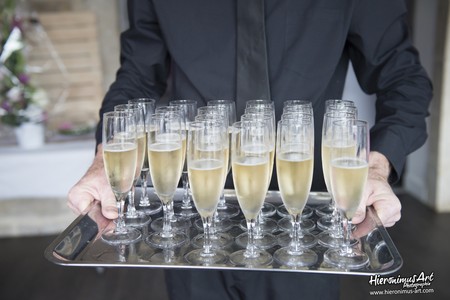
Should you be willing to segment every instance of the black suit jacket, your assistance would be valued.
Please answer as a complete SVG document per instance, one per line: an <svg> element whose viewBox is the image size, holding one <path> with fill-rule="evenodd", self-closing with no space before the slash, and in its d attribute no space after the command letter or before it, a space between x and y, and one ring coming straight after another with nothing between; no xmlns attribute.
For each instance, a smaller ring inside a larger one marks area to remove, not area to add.
<svg viewBox="0 0 450 300"><path fill-rule="evenodd" d="M265 0L268 61L272 100L276 103L277 118L281 114L282 102L289 99L304 99L312 101L315 114L316 148L313 190L320 190L324 188L320 157L320 135L322 123L324 100L341 97L349 58L353 65L360 85L366 93L377 95L376 112L376 123L371 130L371 149L383 153L392 163L394 181L401 174L407 155L422 145L427 137L425 120L431 95L431 84L419 61L419 57L408 36L405 5L401 0ZM114 106L131 98L147 96L159 99L166 90L169 74L172 80L170 94L173 99L197 99L201 105L211 99L235 99L236 91L236 0L130 0L128 4L130 28L121 35L121 66L117 74L117 78L106 95L100 113L112 110ZM101 133L99 129L96 140L100 141ZM276 188L275 176L271 188Z"/></svg>

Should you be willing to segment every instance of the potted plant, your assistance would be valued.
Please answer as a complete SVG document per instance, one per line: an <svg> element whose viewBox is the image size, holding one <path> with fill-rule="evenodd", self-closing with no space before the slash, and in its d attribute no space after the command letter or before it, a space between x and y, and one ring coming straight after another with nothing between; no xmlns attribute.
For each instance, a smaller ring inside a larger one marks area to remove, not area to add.
<svg viewBox="0 0 450 300"><path fill-rule="evenodd" d="M7 0L0 4L0 38L1 42L0 47L0 122L6 125L14 128L19 146L26 148L35 148L40 146L44 143L46 115L45 108L48 102L48 98L44 90L37 87L32 83L27 67L24 38L23 21L16 13L16 4L14 0Z"/></svg>

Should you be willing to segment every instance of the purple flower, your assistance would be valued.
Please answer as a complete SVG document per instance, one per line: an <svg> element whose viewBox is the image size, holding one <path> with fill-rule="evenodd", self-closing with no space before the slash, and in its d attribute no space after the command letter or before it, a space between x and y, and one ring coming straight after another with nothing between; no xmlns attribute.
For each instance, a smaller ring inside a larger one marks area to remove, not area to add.
<svg viewBox="0 0 450 300"><path fill-rule="evenodd" d="M2 102L2 103L0 107L6 111L6 112L10 112L11 110L11 105L6 101Z"/></svg>
<svg viewBox="0 0 450 300"><path fill-rule="evenodd" d="M29 83L30 79L30 78L27 74L23 73L21 74L19 74L18 77L19 81L23 84L25 85Z"/></svg>

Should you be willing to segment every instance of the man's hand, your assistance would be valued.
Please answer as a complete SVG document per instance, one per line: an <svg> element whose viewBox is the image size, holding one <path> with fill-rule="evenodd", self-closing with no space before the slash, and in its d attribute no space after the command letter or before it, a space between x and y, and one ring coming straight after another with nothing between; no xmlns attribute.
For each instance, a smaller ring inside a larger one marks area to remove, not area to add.
<svg viewBox="0 0 450 300"><path fill-rule="evenodd" d="M389 162L383 154L376 152L371 152L369 156L369 171L367 184L364 192L363 199L352 221L356 225L364 220L367 206L373 206L384 226L389 227L393 226L401 217L401 204L398 198L394 193L388 181L390 170L390 166Z"/></svg>
<svg viewBox="0 0 450 300"><path fill-rule="evenodd" d="M117 218L118 215L115 198L111 188L107 180L104 168L102 146L99 144L97 154L92 164L89 168L86 173L75 186L72 187L68 195L68 206L76 213L80 214L95 200L101 200L102 213L106 218L113 219Z"/></svg>

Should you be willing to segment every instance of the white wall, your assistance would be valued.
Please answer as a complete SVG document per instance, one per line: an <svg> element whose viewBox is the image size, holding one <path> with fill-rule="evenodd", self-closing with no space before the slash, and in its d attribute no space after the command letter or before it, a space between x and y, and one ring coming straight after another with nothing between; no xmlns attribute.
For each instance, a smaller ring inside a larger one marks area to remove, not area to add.
<svg viewBox="0 0 450 300"><path fill-rule="evenodd" d="M429 76L433 76L434 70L436 35L436 22L438 10L438 0L416 0L413 19L413 42L419 51L422 64L427 71ZM429 189L434 187L428 185L427 179L429 162L429 144L427 141L425 145L410 155L407 161L404 177L403 186L405 190L416 197L421 201L427 204L432 205L430 197L430 193ZM439 116L430 116L434 118Z"/></svg>
<svg viewBox="0 0 450 300"><path fill-rule="evenodd" d="M360 87L355 75L352 64L350 63L346 78L346 82L344 88L343 97L341 98L354 101L358 109L358 119L364 120L368 122L370 127L372 127L375 121L375 95L370 95L365 93Z"/></svg>
<svg viewBox="0 0 450 300"><path fill-rule="evenodd" d="M95 146L95 140L89 141L78 141L61 143L47 144L41 148L33 150L26 150L20 149L15 146L0 148L0 200L7 200L29 198L45 198L49 197L66 198L68 191L84 174L93 161Z"/></svg>

